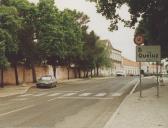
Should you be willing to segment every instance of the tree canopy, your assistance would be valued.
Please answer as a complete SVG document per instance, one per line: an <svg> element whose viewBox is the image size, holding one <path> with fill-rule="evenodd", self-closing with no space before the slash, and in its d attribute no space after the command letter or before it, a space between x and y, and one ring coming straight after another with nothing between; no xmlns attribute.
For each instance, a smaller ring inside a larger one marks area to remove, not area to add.
<svg viewBox="0 0 168 128"><path fill-rule="evenodd" d="M117 30L118 26L117 25L119 21L123 21L127 27L134 27L136 23L140 21L139 25L136 30L135 34L139 33L144 34L145 38L145 45L161 45L162 51L162 56L163 58L168 56L168 54L166 51L168 47L167 43L168 41L167 31L168 25L168 1L166 0L89 0L97 3L97 11L111 21L110 29L111 31L116 30ZM120 9L123 5L127 5L129 8L129 10L131 17L130 21L126 21L120 17L116 10Z"/></svg>
<svg viewBox="0 0 168 128"><path fill-rule="evenodd" d="M103 66L107 66L105 61L108 55L104 52L106 48L102 45L98 45L99 38L94 31L87 33L89 17L83 13L73 10L66 9L61 12L55 5L54 0L41 0L36 4L31 3L27 0L1 0L0 3L1 4L0 9L0 67L1 71L10 66L14 67L15 71L16 84L20 84L19 83L17 68L18 64L23 64L27 68L32 68L32 78L33 82L36 82L36 75L35 66L40 65L47 64L52 65L55 76L56 70L56 66L66 66L68 70L72 68L88 72L96 67L99 68ZM98 65L98 63L101 59L101 61Z"/></svg>

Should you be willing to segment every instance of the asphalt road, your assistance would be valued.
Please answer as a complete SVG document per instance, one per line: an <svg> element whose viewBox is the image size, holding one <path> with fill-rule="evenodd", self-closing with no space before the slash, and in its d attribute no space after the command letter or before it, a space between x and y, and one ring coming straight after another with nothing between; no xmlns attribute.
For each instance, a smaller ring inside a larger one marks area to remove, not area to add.
<svg viewBox="0 0 168 128"><path fill-rule="evenodd" d="M59 84L56 88L48 89L44 89L32 88L25 94L10 97L2 98L0 100L0 128L102 128L112 115L115 111L126 95L137 81L132 77L126 78L120 77L118 78L101 79L89 80L83 80L74 82L66 83Z"/></svg>

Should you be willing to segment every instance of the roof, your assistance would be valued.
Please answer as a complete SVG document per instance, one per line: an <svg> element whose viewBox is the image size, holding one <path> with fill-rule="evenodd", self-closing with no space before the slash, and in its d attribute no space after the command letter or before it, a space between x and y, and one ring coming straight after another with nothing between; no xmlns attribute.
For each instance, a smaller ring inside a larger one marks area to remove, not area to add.
<svg viewBox="0 0 168 128"><path fill-rule="evenodd" d="M112 50L118 51L119 52L123 52L121 50L115 49L112 45L111 41L109 40L101 40L104 41L110 48L111 46Z"/></svg>
<svg viewBox="0 0 168 128"><path fill-rule="evenodd" d="M139 63L128 59L127 58L123 58L123 65L126 66L139 67Z"/></svg>

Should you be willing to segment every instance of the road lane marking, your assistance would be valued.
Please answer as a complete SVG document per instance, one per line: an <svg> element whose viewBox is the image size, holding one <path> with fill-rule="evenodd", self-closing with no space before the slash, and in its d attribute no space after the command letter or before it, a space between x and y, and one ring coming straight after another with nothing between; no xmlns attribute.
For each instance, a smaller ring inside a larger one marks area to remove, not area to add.
<svg viewBox="0 0 168 128"><path fill-rule="evenodd" d="M57 96L63 93L54 93L47 95L52 97L53 96Z"/></svg>
<svg viewBox="0 0 168 128"><path fill-rule="evenodd" d="M0 116L1 117L11 114L17 112L30 108L34 107L36 105L30 105L28 106L22 107L18 109L13 110L5 113L1 113Z"/></svg>
<svg viewBox="0 0 168 128"><path fill-rule="evenodd" d="M138 80L129 94L130 95L132 95L135 90L137 87L140 81Z"/></svg>
<svg viewBox="0 0 168 128"><path fill-rule="evenodd" d="M42 93L38 94L32 95L37 97L42 96L48 94L46 93Z"/></svg>
<svg viewBox="0 0 168 128"><path fill-rule="evenodd" d="M66 93L68 94L64 94L63 97L71 96L77 94L75 93Z"/></svg>
<svg viewBox="0 0 168 128"><path fill-rule="evenodd" d="M19 97L23 97L30 96L33 94L22 94L24 95L20 95Z"/></svg>
<svg viewBox="0 0 168 128"><path fill-rule="evenodd" d="M0 106L3 106L11 104L13 103L2 103L4 104L0 104Z"/></svg>
<svg viewBox="0 0 168 128"><path fill-rule="evenodd" d="M71 92L77 93L81 91L72 91L74 90L70 91L61 91L58 90L54 92L61 93L73 93Z"/></svg>
<svg viewBox="0 0 168 128"><path fill-rule="evenodd" d="M123 93L113 93L112 96L117 97L118 96L122 96Z"/></svg>
<svg viewBox="0 0 168 128"><path fill-rule="evenodd" d="M12 101L24 101L28 99L29 98L15 98L17 99L12 99Z"/></svg>
<svg viewBox="0 0 168 128"><path fill-rule="evenodd" d="M111 97L107 98L99 97L57 97L57 99L75 99L88 100L113 100L115 98Z"/></svg>
<svg viewBox="0 0 168 128"><path fill-rule="evenodd" d="M108 94L106 93L99 93L94 96L100 97L102 97Z"/></svg>
<svg viewBox="0 0 168 128"><path fill-rule="evenodd" d="M83 93L78 96L88 96L92 94L93 93Z"/></svg>
<svg viewBox="0 0 168 128"><path fill-rule="evenodd" d="M78 92L81 92L86 91L88 89L83 89Z"/></svg>
<svg viewBox="0 0 168 128"><path fill-rule="evenodd" d="M47 100L50 101L48 102L58 99L57 97L55 98Z"/></svg>

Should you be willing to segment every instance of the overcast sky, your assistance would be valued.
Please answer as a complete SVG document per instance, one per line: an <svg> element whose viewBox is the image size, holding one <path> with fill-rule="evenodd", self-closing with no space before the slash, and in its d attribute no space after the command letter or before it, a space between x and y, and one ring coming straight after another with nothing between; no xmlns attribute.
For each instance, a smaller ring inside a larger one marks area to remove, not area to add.
<svg viewBox="0 0 168 128"><path fill-rule="evenodd" d="M110 24L109 25L109 21L107 21L105 17L102 16L96 12L96 8L94 3L86 2L86 0L55 0L55 3L58 8L62 10L66 8L73 9L83 12L89 16L90 17L89 30L94 30L97 35L101 37L101 39L107 39L111 41L114 48L118 49L122 51L122 55L128 58L128 59L135 60L135 46L133 42L134 32L134 30L128 28L124 28L123 25L120 25L119 30L114 32L107 31ZM125 5L120 11L120 14L123 16L121 17L128 18L129 16L128 9ZM32 2L36 2L39 0L28 0Z"/></svg>

